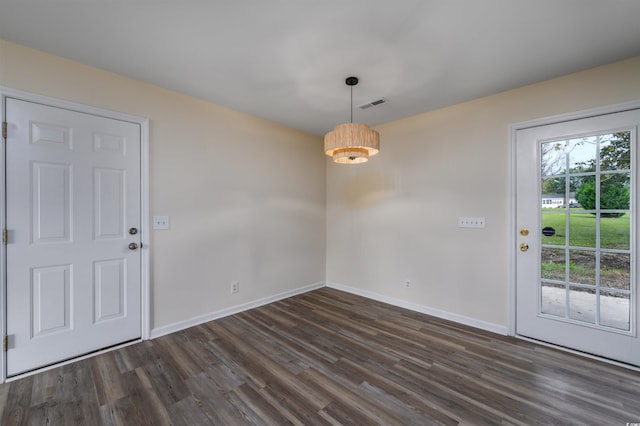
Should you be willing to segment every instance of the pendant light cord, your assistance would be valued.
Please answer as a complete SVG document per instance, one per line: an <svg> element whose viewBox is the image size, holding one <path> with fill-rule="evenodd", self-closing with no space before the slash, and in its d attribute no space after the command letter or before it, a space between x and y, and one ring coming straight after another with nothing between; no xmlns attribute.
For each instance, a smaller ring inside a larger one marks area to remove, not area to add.
<svg viewBox="0 0 640 426"><path fill-rule="evenodd" d="M350 122L353 123L353 86L350 86L351 90L351 111Z"/></svg>

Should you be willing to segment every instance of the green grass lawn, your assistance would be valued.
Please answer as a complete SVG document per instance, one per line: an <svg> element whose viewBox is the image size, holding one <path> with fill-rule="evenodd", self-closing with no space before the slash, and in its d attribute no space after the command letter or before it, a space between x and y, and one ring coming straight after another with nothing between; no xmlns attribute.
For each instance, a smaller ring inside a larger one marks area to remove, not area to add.
<svg viewBox="0 0 640 426"><path fill-rule="evenodd" d="M566 209L542 209L542 227L553 227L557 233L550 237L542 236L542 244L562 246L566 244L576 247L596 248L596 216L590 213L586 213L581 209L570 209L569 218L569 233L567 242L566 215ZM630 272L629 255L623 254L601 254L600 263L600 280L602 288L630 289ZM600 224L600 247L614 249L630 249L630 215L626 214L618 218L602 218ZM570 255L569 268L569 280L573 282L595 286L596 275L595 268L595 252L572 250ZM563 249L542 248L542 278L565 281L565 253Z"/></svg>
<svg viewBox="0 0 640 426"><path fill-rule="evenodd" d="M596 244L596 216L590 213L586 213L581 209L570 209L569 220L569 245L573 246L595 248ZM600 248L630 249L630 217L628 213L623 216L616 218L602 218L600 224ZM565 245L567 233L566 226L566 209L542 209L542 227L553 227L557 233L551 237L542 236L542 244Z"/></svg>

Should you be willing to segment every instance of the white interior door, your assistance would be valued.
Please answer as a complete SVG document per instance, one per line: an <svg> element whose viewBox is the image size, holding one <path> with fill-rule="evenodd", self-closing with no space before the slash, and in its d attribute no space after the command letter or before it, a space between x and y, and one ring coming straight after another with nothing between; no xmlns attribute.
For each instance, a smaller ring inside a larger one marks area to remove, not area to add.
<svg viewBox="0 0 640 426"><path fill-rule="evenodd" d="M517 334L630 364L640 366L640 340L638 336L638 308L640 301L637 282L638 200L637 145L640 109L519 130L516 135L517 211L517 241L516 328Z"/></svg>
<svg viewBox="0 0 640 426"><path fill-rule="evenodd" d="M9 237L7 248L7 331L9 342L7 357L7 376L13 375L141 337L141 256L140 252L141 194L140 174L141 130L137 124L6 97L6 119L9 129L6 145L6 223Z"/></svg>

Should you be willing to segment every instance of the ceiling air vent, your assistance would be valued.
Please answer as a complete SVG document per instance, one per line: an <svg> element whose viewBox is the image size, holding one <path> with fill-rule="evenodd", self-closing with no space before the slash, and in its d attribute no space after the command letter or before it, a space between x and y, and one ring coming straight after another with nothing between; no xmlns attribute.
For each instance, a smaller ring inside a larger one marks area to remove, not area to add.
<svg viewBox="0 0 640 426"><path fill-rule="evenodd" d="M360 104L359 108L364 110L369 108L378 106L388 102L388 100L384 98L381 98L361 105Z"/></svg>

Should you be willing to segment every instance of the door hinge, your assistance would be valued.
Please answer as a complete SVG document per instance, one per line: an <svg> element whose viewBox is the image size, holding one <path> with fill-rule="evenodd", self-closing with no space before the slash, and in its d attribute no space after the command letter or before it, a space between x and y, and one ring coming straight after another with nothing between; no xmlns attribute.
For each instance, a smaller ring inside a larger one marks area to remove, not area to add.
<svg viewBox="0 0 640 426"><path fill-rule="evenodd" d="M7 136L7 126L8 128L7 122L3 122L2 125L2 137L6 142Z"/></svg>
<svg viewBox="0 0 640 426"><path fill-rule="evenodd" d="M8 245L8 231L5 227L2 232L2 244L4 245Z"/></svg>
<svg viewBox="0 0 640 426"><path fill-rule="evenodd" d="M3 348L4 352L8 352L8 348L9 344L8 345L9 339L8 335L5 335L3 341Z"/></svg>

